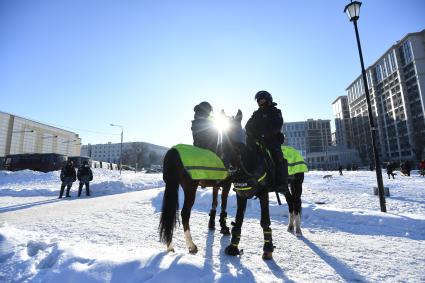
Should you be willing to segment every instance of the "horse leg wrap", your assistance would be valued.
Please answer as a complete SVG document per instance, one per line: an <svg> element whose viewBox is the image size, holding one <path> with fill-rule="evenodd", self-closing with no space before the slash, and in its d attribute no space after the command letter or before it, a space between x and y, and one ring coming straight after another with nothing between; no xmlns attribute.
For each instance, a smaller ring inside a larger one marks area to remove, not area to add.
<svg viewBox="0 0 425 283"><path fill-rule="evenodd" d="M221 229L220 232L225 235L230 235L230 230L228 226L226 224L227 217L227 213L226 212L222 212L221 214L220 212L220 217L219 221Z"/></svg>
<svg viewBox="0 0 425 283"><path fill-rule="evenodd" d="M216 210L212 209L211 208L209 215L210 216L208 226L210 230L214 230L215 228L215 222Z"/></svg>
<svg viewBox="0 0 425 283"><path fill-rule="evenodd" d="M289 214L289 218L287 231L293 233L294 231L294 223L295 217L293 212Z"/></svg>
<svg viewBox="0 0 425 283"><path fill-rule="evenodd" d="M301 225L301 214L297 213L299 214L295 215L295 221L294 219L295 225L295 232L296 236L300 237L302 236Z"/></svg>
<svg viewBox="0 0 425 283"><path fill-rule="evenodd" d="M235 227L235 225L232 229L231 236L232 234L231 243L231 244L225 248L225 253L228 255L234 256L242 254L238 247L240 239L241 232L241 228L239 227Z"/></svg>
<svg viewBox="0 0 425 283"><path fill-rule="evenodd" d="M263 251L266 252L273 252L274 250L274 248L272 240L272 232L271 228L265 228L264 230L263 228L264 242Z"/></svg>

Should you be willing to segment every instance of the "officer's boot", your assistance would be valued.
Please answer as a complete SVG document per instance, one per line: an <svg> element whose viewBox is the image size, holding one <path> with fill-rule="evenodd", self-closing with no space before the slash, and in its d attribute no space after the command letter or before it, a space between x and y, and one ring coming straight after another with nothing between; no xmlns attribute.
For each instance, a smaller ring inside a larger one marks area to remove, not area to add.
<svg viewBox="0 0 425 283"><path fill-rule="evenodd" d="M227 212L221 212L219 221L221 229L220 232L221 233L224 235L230 235L230 230L228 226L226 224L227 216Z"/></svg>
<svg viewBox="0 0 425 283"><path fill-rule="evenodd" d="M225 248L225 253L228 255L234 256L239 255L241 254L242 250L239 250L238 246L239 244L241 232L241 228L239 227L234 226L232 229L231 236L232 234L230 245Z"/></svg>
<svg viewBox="0 0 425 283"><path fill-rule="evenodd" d="M288 184L288 171L287 162L284 158L282 161L276 163L275 165L275 169L276 183L277 187L276 191L283 194L287 194L289 193Z"/></svg>
<svg viewBox="0 0 425 283"><path fill-rule="evenodd" d="M80 183L79 185L78 192L78 197L82 196L81 195L83 184L84 183Z"/></svg>
<svg viewBox="0 0 425 283"><path fill-rule="evenodd" d="M61 185L60 194L58 198L61 199L63 196L65 185Z"/></svg>
<svg viewBox="0 0 425 283"><path fill-rule="evenodd" d="M263 254L262 258L265 260L269 260L273 258L272 255L274 248L272 240L272 232L271 228L265 228L264 230L263 228L264 239Z"/></svg>
<svg viewBox="0 0 425 283"><path fill-rule="evenodd" d="M215 221L216 211L215 209L211 209L209 215L210 216L208 226L210 230L214 230L215 228Z"/></svg>

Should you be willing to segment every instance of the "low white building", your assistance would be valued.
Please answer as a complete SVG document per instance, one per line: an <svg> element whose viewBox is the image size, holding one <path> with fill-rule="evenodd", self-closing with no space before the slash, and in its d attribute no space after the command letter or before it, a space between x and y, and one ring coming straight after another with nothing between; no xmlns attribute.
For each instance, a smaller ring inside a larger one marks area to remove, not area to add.
<svg viewBox="0 0 425 283"><path fill-rule="evenodd" d="M350 149L344 146L329 146L326 151L320 152L312 152L307 154L306 162L307 162L309 169L314 170L316 169L321 170L334 170L341 166L345 169L346 168L351 168L353 164L358 166L362 164L358 151L354 149Z"/></svg>
<svg viewBox="0 0 425 283"><path fill-rule="evenodd" d="M86 156L90 157L95 160L109 162L119 163L121 150L121 143L112 143L110 142L105 144L93 144L83 145L81 148L81 156ZM169 148L153 144L142 142L123 142L122 147L123 153L131 149L134 155L140 152L149 153L154 153L162 159Z"/></svg>
<svg viewBox="0 0 425 283"><path fill-rule="evenodd" d="M37 153L56 153L71 156L79 156L80 154L81 139L76 133L31 120L11 114L0 111L0 158L10 154Z"/></svg>

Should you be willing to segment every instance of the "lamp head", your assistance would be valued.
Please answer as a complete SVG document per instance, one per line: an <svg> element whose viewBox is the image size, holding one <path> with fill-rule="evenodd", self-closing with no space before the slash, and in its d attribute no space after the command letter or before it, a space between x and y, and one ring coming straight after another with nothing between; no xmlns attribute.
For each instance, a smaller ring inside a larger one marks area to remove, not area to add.
<svg viewBox="0 0 425 283"><path fill-rule="evenodd" d="M352 1L347 5L346 5L344 9L344 13L346 13L350 21L357 21L359 17L360 11L360 7L362 3L358 1Z"/></svg>

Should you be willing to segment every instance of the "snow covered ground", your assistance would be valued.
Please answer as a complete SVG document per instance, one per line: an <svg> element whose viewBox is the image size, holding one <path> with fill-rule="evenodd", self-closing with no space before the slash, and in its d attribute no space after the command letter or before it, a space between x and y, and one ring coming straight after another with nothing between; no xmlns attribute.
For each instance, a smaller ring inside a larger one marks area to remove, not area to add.
<svg viewBox="0 0 425 283"><path fill-rule="evenodd" d="M181 226L177 228L174 238L176 253L165 253L165 246L158 241L158 224L164 186L162 175L126 172L121 177L117 172L95 169L91 197L76 198L76 187L74 183L72 198L57 199L59 189L58 172L44 173L28 171L12 172L0 171L0 282L368 282L425 282L425 180L414 171L411 177L396 176L395 180L384 179L385 186L389 187L391 196L386 198L388 213L380 213L379 198L373 195L373 187L376 183L375 173L366 171L346 172L340 177L337 172L309 172L304 181L302 226L304 237L299 239L286 231L288 216L286 204L278 206L274 195L270 195L273 237L276 248L273 261L261 260L263 240L259 219L260 208L257 199L249 201L240 244L245 253L239 257L229 257L223 252L231 237L222 237L218 231L209 231L207 227L212 190L199 188L191 219L192 236L200 251L195 255L189 254L185 245ZM228 225L235 215L236 203L235 195L231 193L228 208ZM324 174L334 174L331 180L322 179Z"/></svg>

